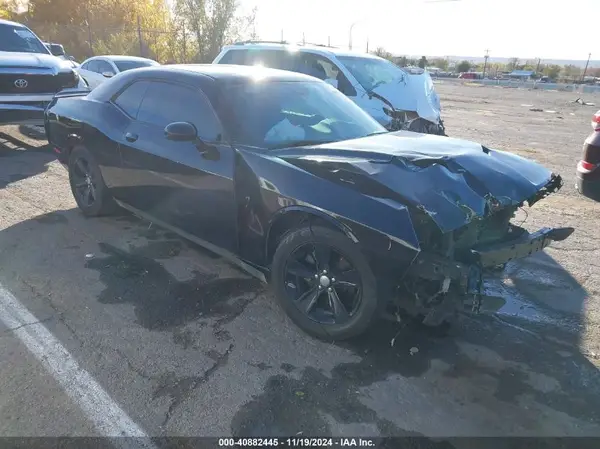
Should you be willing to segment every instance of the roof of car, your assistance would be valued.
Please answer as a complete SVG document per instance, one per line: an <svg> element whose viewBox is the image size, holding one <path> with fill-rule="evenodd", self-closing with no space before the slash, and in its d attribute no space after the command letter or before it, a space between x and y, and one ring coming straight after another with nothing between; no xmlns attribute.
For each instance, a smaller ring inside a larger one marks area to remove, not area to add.
<svg viewBox="0 0 600 449"><path fill-rule="evenodd" d="M380 59L378 56L363 52L343 49L329 46L314 44L296 44L284 42L283 43L273 42L251 42L240 42L226 46L222 49L237 49L260 48L283 49L287 49L297 51L308 51L312 53L322 54L326 54L344 57L359 57L376 59Z"/></svg>
<svg viewBox="0 0 600 449"><path fill-rule="evenodd" d="M3 19L0 19L0 25L7 25L23 27L25 28L26 26L20 23L15 22Z"/></svg>
<svg viewBox="0 0 600 449"><path fill-rule="evenodd" d="M115 61L153 61L152 59L134 56L120 55L98 55L92 58L104 58L109 59Z"/></svg>
<svg viewBox="0 0 600 449"><path fill-rule="evenodd" d="M141 70L157 73L167 73L171 72L188 73L197 73L218 80L229 80L233 81L238 80L242 81L259 77L279 81L316 81L314 77L299 73L262 67L221 64L175 64L171 65L164 65L151 67L137 70L139 74Z"/></svg>

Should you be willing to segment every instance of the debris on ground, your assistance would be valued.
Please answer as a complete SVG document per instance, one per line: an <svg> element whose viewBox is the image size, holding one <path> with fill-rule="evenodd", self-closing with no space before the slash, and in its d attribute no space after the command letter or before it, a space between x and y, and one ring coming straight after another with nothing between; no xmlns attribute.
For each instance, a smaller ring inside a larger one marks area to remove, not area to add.
<svg viewBox="0 0 600 449"><path fill-rule="evenodd" d="M585 102L582 98L578 98L573 102L586 106L595 106L595 103L591 103Z"/></svg>
<svg viewBox="0 0 600 449"><path fill-rule="evenodd" d="M543 112L544 110L540 108L531 108L528 110L535 112Z"/></svg>
<svg viewBox="0 0 600 449"><path fill-rule="evenodd" d="M412 356L420 351L419 350L417 347L411 347L409 351L411 356Z"/></svg>

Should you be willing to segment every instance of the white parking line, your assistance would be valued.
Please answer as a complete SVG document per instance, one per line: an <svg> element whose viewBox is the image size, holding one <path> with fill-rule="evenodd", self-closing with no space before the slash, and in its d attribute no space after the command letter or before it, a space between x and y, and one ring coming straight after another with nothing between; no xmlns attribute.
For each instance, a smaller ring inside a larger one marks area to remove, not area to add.
<svg viewBox="0 0 600 449"><path fill-rule="evenodd" d="M96 428L100 436L107 437L137 437L135 438L115 438L112 442L119 446L130 448L156 449L146 434L110 397L92 376L80 366L75 359L51 332L32 314L19 302L15 296L0 284L0 319L12 332L44 366L69 396L83 411Z"/></svg>

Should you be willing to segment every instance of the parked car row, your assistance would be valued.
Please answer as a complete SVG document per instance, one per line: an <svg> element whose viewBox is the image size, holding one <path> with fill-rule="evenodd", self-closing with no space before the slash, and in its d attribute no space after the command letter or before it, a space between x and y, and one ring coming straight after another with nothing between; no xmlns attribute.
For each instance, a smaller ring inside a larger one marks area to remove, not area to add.
<svg viewBox="0 0 600 449"><path fill-rule="evenodd" d="M518 208L538 201L562 188L562 178L532 161L475 143L433 134L440 132L425 126L440 126L439 101L428 74L413 76L380 58L310 46L289 49L289 45L251 42L225 47L212 65L161 65L135 58L97 57L84 62L78 71L60 68L59 61L30 30L0 21L9 39L13 72L5 65L3 75L19 89L17 80L45 80L46 93L50 77L63 72L71 77L68 85L57 84L42 114L46 138L67 169L72 193L81 211L89 217L111 214L118 206L211 250L274 287L275 297L294 323L312 336L338 340L360 335L382 317L395 317L401 312L432 326L444 323L461 310L476 312L487 307L482 287L486 270L543 250L549 243L569 238L573 228L543 228L533 234L510 222ZM414 113L407 121L422 120L424 133L412 132L399 111ZM26 78L34 71L52 64L57 66L43 78ZM25 74L17 71L34 62L38 64ZM84 78L89 79L87 88L77 88Z"/></svg>

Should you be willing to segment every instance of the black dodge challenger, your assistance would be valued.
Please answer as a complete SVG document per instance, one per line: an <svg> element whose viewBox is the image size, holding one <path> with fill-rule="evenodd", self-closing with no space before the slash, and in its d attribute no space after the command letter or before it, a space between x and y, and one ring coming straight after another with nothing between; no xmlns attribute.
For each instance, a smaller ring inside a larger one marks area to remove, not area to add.
<svg viewBox="0 0 600 449"><path fill-rule="evenodd" d="M110 213L117 205L218 253L264 281L269 280L282 307L298 326L316 337L345 339L363 333L377 318L405 313L430 325L439 325L460 310L478 311L485 300L481 283L486 270L542 250L553 241L566 239L573 228L545 228L532 234L511 222L516 210L526 202L529 206L562 186L561 178L532 161L466 141L403 131L390 133L335 88L306 75L256 67L217 65L175 65L132 70L116 76L91 92L59 93L44 113L47 138L68 170L72 191L79 207L87 217Z"/></svg>

